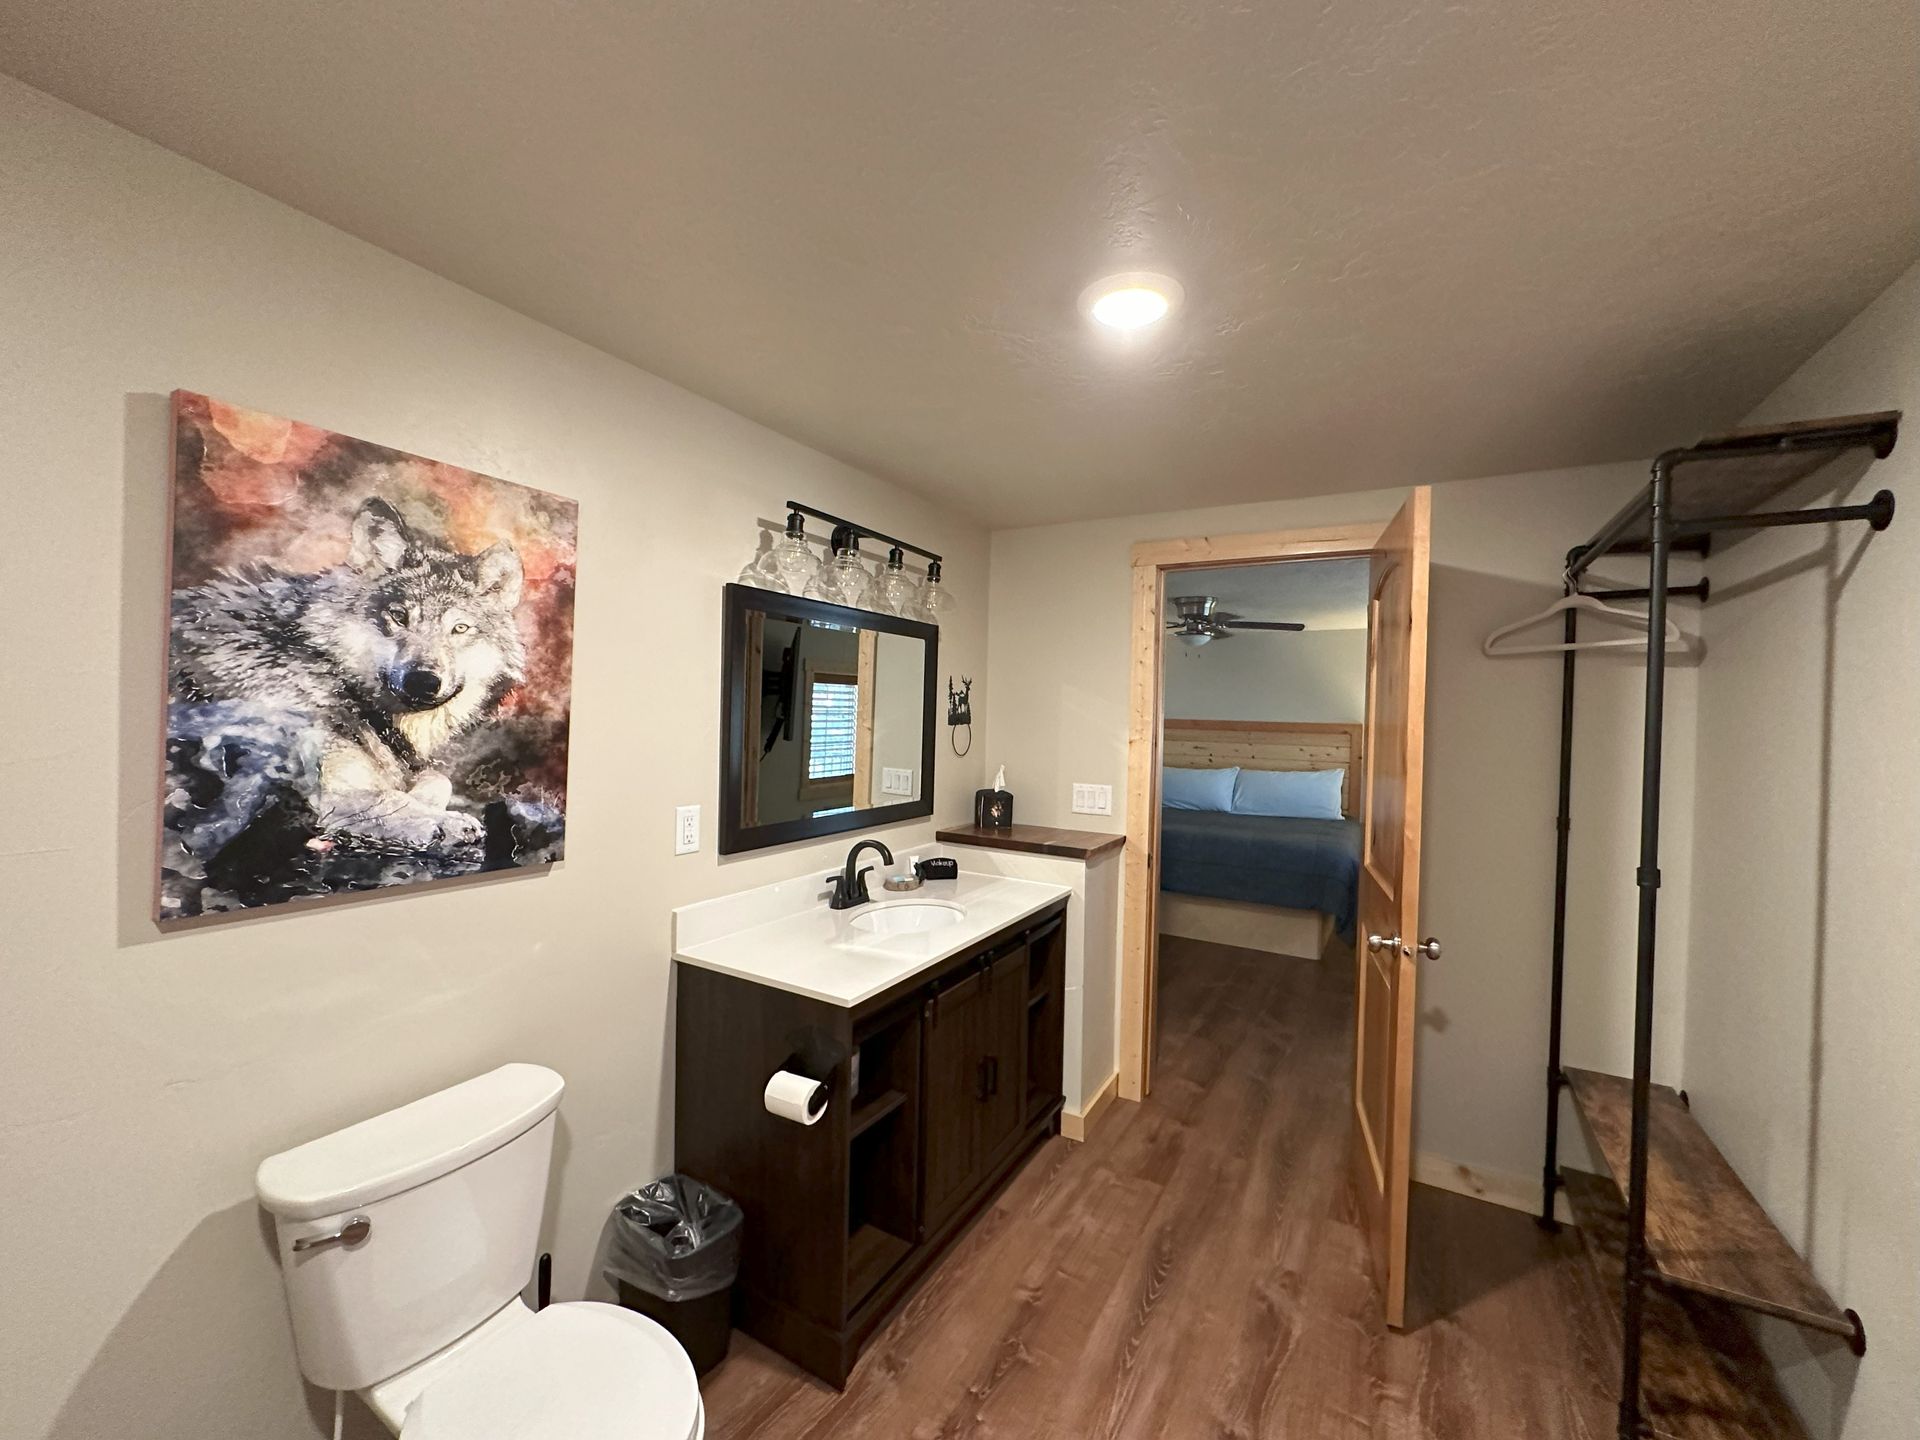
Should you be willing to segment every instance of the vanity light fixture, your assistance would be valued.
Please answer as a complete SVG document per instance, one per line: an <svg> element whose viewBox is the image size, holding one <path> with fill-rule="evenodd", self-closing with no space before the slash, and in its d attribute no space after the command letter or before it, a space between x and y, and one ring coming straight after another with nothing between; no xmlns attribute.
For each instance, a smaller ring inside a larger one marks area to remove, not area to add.
<svg viewBox="0 0 1920 1440"><path fill-rule="evenodd" d="M1155 324L1175 311L1183 299L1183 288L1172 277L1155 272L1133 271L1108 276L1087 287L1081 294L1080 305L1089 318L1106 328L1123 333L1137 332Z"/></svg>
<svg viewBox="0 0 1920 1440"><path fill-rule="evenodd" d="M741 584L937 624L954 612L953 596L942 586L941 556L912 543L790 499L784 534L743 568L738 580ZM808 516L831 525L830 554L816 561L804 529ZM862 563L859 546L864 537L888 546L886 564L876 573ZM928 578L918 585L906 570L906 551L928 561Z"/></svg>

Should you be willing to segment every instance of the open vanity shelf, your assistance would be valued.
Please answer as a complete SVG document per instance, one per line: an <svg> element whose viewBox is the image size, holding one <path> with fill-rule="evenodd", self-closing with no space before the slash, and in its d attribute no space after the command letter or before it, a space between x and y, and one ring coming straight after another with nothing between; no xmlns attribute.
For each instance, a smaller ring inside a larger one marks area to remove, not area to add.
<svg viewBox="0 0 1920 1440"><path fill-rule="evenodd" d="M920 1034L911 1012L902 1010L855 1033L859 1080L851 1104L848 1132L847 1305L856 1309L910 1251L916 1239L918 1127L917 1107L910 1109L908 1099L920 1093Z"/></svg>
<svg viewBox="0 0 1920 1440"><path fill-rule="evenodd" d="M862 1348L966 1224L1042 1140L1057 1132L1062 1101L1066 899L1062 899L850 1008L691 964L676 966L676 1168L732 1195L746 1214L735 1324L802 1367L835 1385L843 1385ZM829 1088L829 1107L817 1124L803 1125L768 1115L760 1094L769 1075L782 1068L822 1080Z"/></svg>
<svg viewBox="0 0 1920 1440"><path fill-rule="evenodd" d="M1620 1365L1618 1436L1635 1440L1647 1433L1689 1440L1803 1436L1739 1310L1758 1312L1845 1338L1858 1355L1867 1341L1859 1315L1838 1306L1694 1118L1683 1095L1651 1081L1660 841L1660 797L1666 652L1648 645L1640 828L1633 1074L1627 1078L1564 1066L1561 1059L1571 797L1574 650L1564 652L1542 1224L1552 1226L1556 1191L1564 1188L1583 1233L1600 1303L1611 1312ZM1646 601L1648 634L1663 633L1670 593L1707 594L1706 585L1670 586L1669 559L1680 549L1706 556L1716 533L1862 521L1878 532L1892 523L1895 498L1884 489L1860 504L1774 509L1791 487L1843 453L1863 450L1882 459L1895 447L1900 415L1887 411L1730 433L1658 457L1647 485L1587 542L1567 552L1566 591ZM1559 1169L1558 1129L1562 1091L1568 1092L1607 1177ZM1583 577L1603 556L1646 555L1649 581L1642 589L1591 589ZM1567 610L1564 639L1576 641L1575 611Z"/></svg>

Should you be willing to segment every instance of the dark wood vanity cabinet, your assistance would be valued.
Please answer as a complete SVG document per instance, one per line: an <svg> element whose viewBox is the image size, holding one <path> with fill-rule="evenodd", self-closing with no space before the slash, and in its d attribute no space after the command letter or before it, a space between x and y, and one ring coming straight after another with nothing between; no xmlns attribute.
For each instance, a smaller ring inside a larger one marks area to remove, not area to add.
<svg viewBox="0 0 1920 1440"><path fill-rule="evenodd" d="M685 964L676 965L676 1168L733 1195L746 1212L735 1324L835 1386L843 1384L865 1343L956 1235L1038 1143L1058 1130L1062 1091L1065 900L851 1009ZM826 1116L810 1127L768 1115L761 1094L768 1075L781 1067L827 1080L831 1097Z"/></svg>
<svg viewBox="0 0 1920 1440"><path fill-rule="evenodd" d="M1010 941L937 989L924 1003L922 1029L925 1052L926 1117L922 1233L939 1229L1022 1130L1027 1000L1028 944Z"/></svg>

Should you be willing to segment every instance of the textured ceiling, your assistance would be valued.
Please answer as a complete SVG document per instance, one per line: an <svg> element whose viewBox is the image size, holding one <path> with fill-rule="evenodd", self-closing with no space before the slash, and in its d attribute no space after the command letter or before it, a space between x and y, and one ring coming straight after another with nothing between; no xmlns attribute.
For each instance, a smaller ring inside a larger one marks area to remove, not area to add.
<svg viewBox="0 0 1920 1440"><path fill-rule="evenodd" d="M1910 0L1545 0L1064 3L1060 0L498 4L497 0L8 0L0 9L0 67L231 176L815 446L1004 525L1640 457L1730 422L1920 254L1920 8ZM1162 268L1185 283L1186 308L1141 346L1100 344L1074 308L1081 287L1102 272Z"/></svg>
<svg viewBox="0 0 1920 1440"><path fill-rule="evenodd" d="M1314 631L1366 629L1370 566L1365 559L1310 561L1181 571L1168 577L1168 596L1211 595L1218 600L1220 608L1248 619L1299 621Z"/></svg>

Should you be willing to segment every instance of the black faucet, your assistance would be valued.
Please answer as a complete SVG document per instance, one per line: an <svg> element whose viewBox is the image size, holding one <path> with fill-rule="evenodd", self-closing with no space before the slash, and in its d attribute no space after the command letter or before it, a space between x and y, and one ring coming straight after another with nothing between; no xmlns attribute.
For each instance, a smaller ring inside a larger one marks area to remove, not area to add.
<svg viewBox="0 0 1920 1440"><path fill-rule="evenodd" d="M877 840L867 839L856 843L849 852L843 873L833 877L833 886L828 902L831 909L840 910L868 903L871 898L868 892L866 876L873 867L869 866L855 870L856 862L862 851L870 848L878 851L884 862L890 866L895 862L889 847Z"/></svg>

